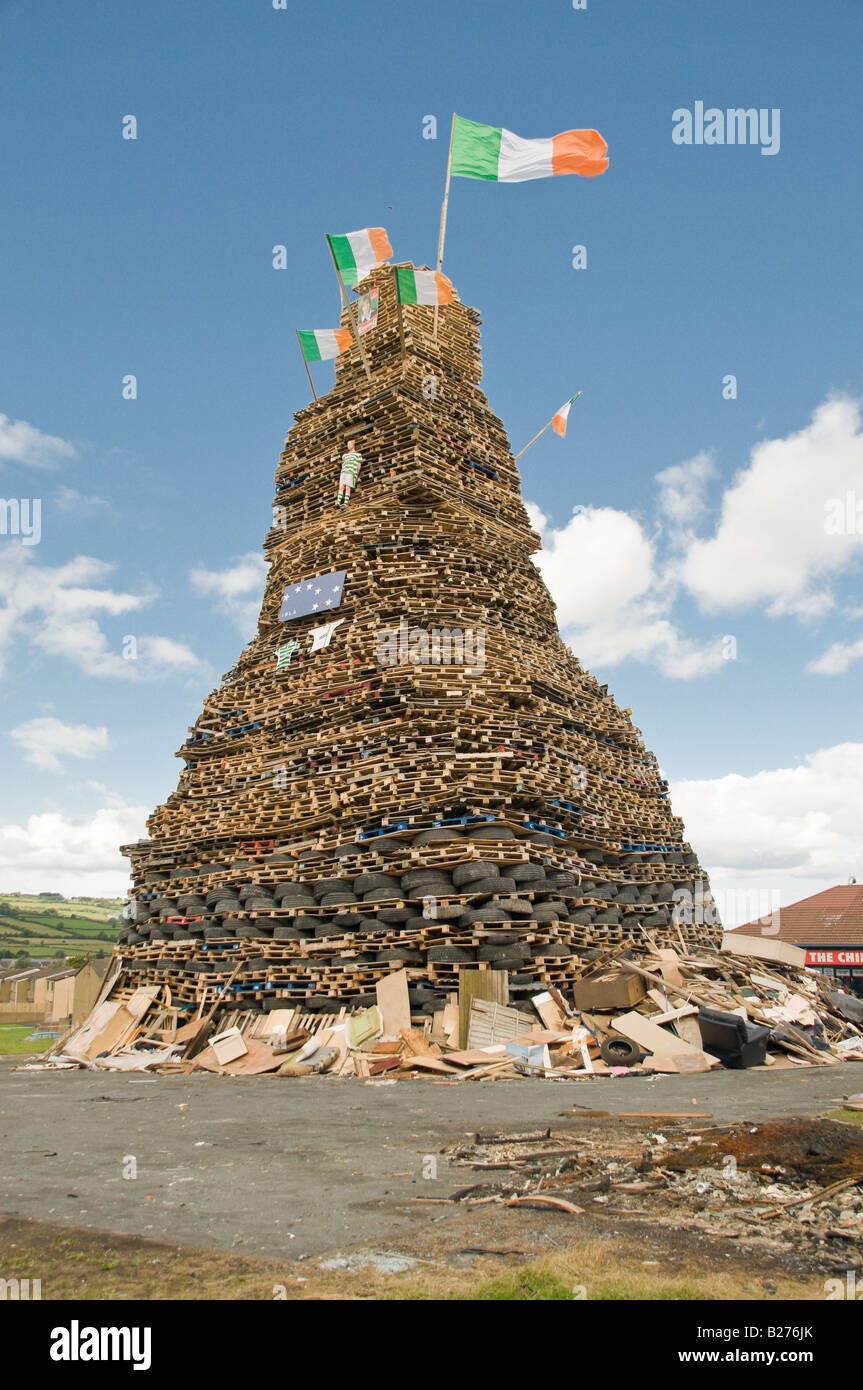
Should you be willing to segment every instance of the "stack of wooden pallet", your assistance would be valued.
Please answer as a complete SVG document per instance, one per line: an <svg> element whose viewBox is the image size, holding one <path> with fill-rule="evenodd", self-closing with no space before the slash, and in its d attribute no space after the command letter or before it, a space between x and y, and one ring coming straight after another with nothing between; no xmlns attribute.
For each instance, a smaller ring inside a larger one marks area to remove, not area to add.
<svg viewBox="0 0 863 1390"><path fill-rule="evenodd" d="M716 927L675 924L677 901L711 904L708 884L668 802L667 787L630 717L571 653L558 634L553 603L532 558L541 546L521 500L519 478L504 429L480 390L479 315L457 301L440 309L437 337L431 307L404 306L403 340L390 270L382 267L362 284L380 293L378 325L363 338L370 377L354 347L337 361L334 389L297 413L277 469L274 521L264 544L270 567L257 633L212 695L178 753L185 763L177 788L149 819L149 839L126 847L133 869L133 916L116 949L138 984L163 983L190 1008L237 970L229 991L238 1008L278 1008L288 1002L324 1012L369 1000L382 974L407 969L414 1007L433 1013L458 988L458 971L484 965L507 971L512 996L575 980L590 954L630 942L689 950L710 942ZM334 507L340 459L351 439L364 457L356 492L346 507Z"/></svg>

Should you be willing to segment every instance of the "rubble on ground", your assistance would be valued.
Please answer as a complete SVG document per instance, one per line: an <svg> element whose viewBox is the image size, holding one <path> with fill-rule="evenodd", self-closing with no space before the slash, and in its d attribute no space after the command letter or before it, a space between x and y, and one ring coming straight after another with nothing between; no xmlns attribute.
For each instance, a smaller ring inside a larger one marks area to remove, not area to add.
<svg viewBox="0 0 863 1390"><path fill-rule="evenodd" d="M863 1135L849 1125L829 1120L788 1120L701 1127L692 1118L655 1114L653 1128L647 1112L637 1116L615 1116L613 1132L584 1116L586 1127L526 1135L471 1135L444 1150L450 1165L448 1176L461 1183L445 1198L416 1199L490 1209L531 1205L578 1216L645 1218L771 1249L786 1243L853 1261L863 1256Z"/></svg>
<svg viewBox="0 0 863 1390"><path fill-rule="evenodd" d="M740 942L733 949L686 951L624 948L586 954L568 998L555 986L509 1004L506 970L463 968L445 1006L431 1014L412 1009L408 972L402 967L376 982L376 1004L327 1014L304 1012L302 1006L251 1011L237 1007L226 983L207 1010L173 1002L169 985L136 986L118 971L88 1020L54 1050L54 1065L186 1073L201 1069L221 1075L337 1076L384 1082L417 1075L450 1081L539 1078L561 1080L658 1073L705 1073L715 1068L777 1070L863 1061L863 1033L822 977L787 963L740 953Z"/></svg>

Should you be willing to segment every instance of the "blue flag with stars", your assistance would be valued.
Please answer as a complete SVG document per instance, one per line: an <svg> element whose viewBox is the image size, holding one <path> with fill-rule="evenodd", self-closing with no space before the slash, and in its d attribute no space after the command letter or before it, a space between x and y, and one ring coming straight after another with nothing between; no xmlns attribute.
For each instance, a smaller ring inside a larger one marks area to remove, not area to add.
<svg viewBox="0 0 863 1390"><path fill-rule="evenodd" d="M286 586L279 614L279 621L286 622L312 614L316 615L340 607L346 571L339 571Z"/></svg>

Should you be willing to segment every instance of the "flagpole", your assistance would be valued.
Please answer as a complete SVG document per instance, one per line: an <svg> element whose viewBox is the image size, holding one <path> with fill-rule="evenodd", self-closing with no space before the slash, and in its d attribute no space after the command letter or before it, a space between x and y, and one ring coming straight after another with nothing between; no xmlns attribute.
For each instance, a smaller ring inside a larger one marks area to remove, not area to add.
<svg viewBox="0 0 863 1390"><path fill-rule="evenodd" d="M550 420L529 442L519 453L514 456L514 461L517 461L547 430L551 425L552 421Z"/></svg>
<svg viewBox="0 0 863 1390"><path fill-rule="evenodd" d="M300 347L302 360L303 360L307 375L314 399L318 400L315 390L309 369L302 346L302 341L300 337L299 330L295 330L297 335L298 343Z"/></svg>
<svg viewBox="0 0 863 1390"><path fill-rule="evenodd" d="M451 179L452 160L454 137L454 124L457 113L453 113L446 174L444 197L442 206L437 259L437 272L441 271L444 250L448 207L448 202ZM434 313L434 337L438 336L438 314L439 306L436 302Z"/></svg>
<svg viewBox="0 0 863 1390"><path fill-rule="evenodd" d="M517 461L546 431L553 423L555 417L552 418L528 443L519 453L514 456L514 461ZM573 404L582 394L580 390L571 400L569 404Z"/></svg>
<svg viewBox="0 0 863 1390"><path fill-rule="evenodd" d="M328 234L326 239L345 305L347 309L350 322L368 380L371 381L371 374L367 358L361 340L353 306L348 298L343 279L330 242Z"/></svg>

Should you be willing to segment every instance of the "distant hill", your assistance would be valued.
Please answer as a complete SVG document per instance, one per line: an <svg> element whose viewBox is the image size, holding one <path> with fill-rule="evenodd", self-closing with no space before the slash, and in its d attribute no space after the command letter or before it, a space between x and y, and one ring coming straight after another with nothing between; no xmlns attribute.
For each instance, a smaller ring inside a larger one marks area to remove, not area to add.
<svg viewBox="0 0 863 1390"><path fill-rule="evenodd" d="M110 921L112 917L120 918L124 903L123 899L75 897L71 899L8 892L0 894L0 956L14 956L24 951L32 955L54 956L60 949L67 955L103 955L109 953L120 929L120 921Z"/></svg>

